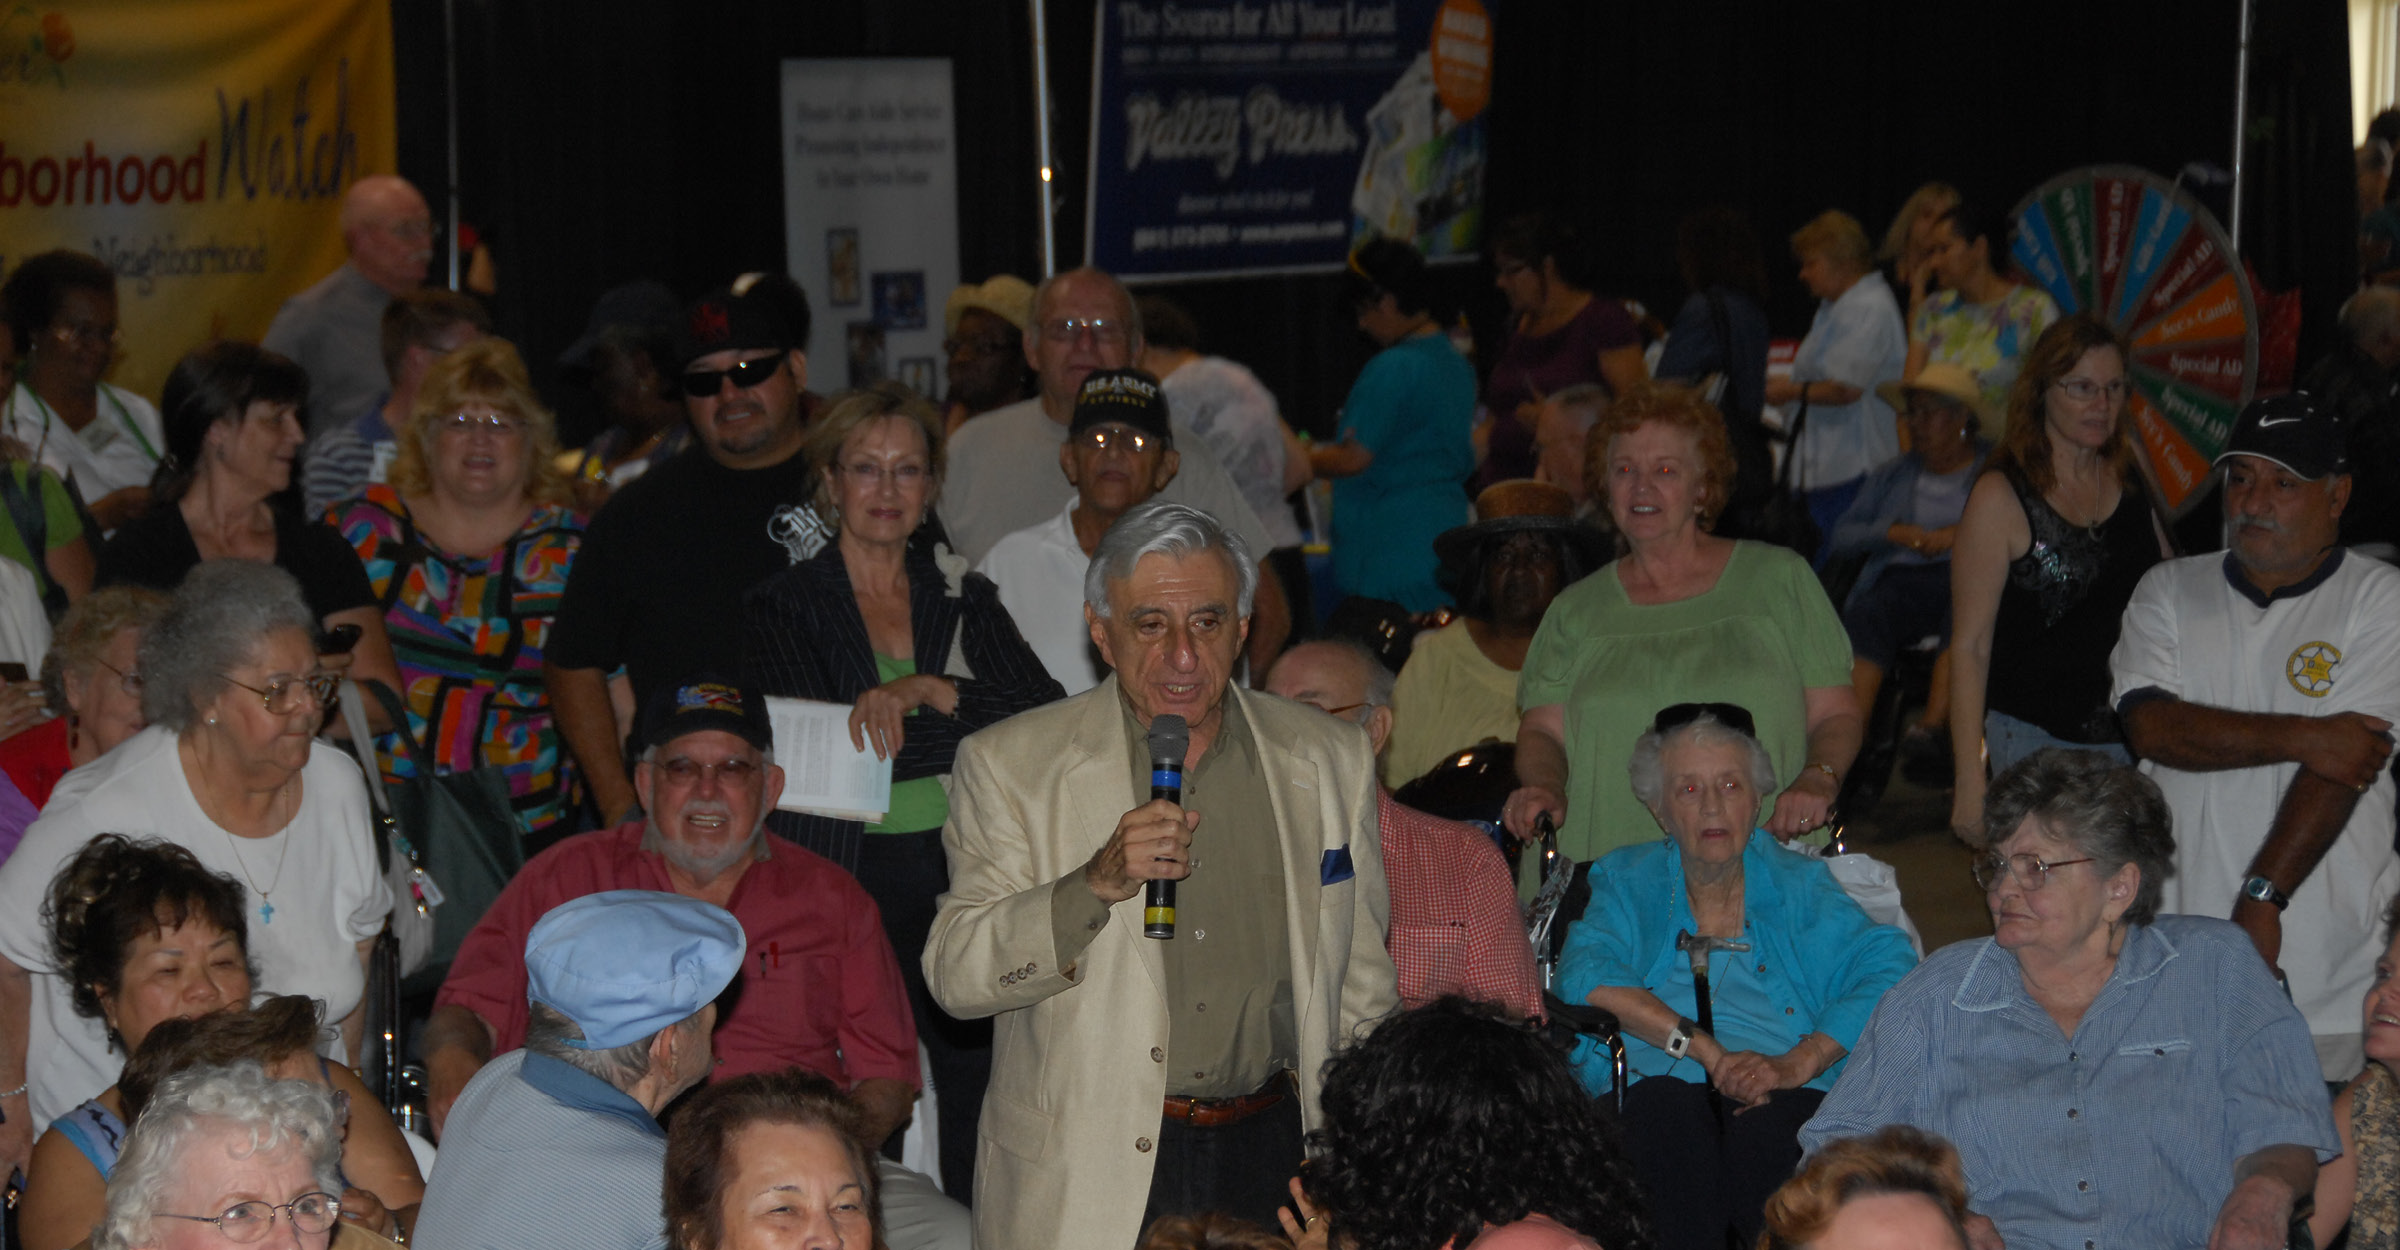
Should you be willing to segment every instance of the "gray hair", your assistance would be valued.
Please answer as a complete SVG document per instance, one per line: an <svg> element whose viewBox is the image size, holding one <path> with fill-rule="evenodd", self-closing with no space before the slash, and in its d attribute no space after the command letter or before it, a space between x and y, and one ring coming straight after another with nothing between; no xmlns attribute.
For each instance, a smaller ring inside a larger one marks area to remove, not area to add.
<svg viewBox="0 0 2400 1250"><path fill-rule="evenodd" d="M1771 796L1780 788L1770 754L1756 738L1722 722L1705 710L1688 722L1663 732L1648 732L1636 741L1628 766L1634 795L1655 815L1660 811L1664 798L1663 753L1671 746L1733 745L1742 748L1746 772L1755 797Z"/></svg>
<svg viewBox="0 0 2400 1250"><path fill-rule="evenodd" d="M1576 424L1587 434L1607 411L1611 401L1609 392L1598 383L1578 383L1561 389L1549 395L1549 401L1564 411L1573 415Z"/></svg>
<svg viewBox="0 0 2400 1250"><path fill-rule="evenodd" d="M208 1135L227 1132L247 1138L246 1155L294 1148L306 1158L316 1188L339 1197L343 1190L340 1169L345 1108L332 1089L305 1081L271 1079L258 1061L246 1060L225 1066L193 1068L164 1079L145 1106L108 1180L103 1219L92 1231L92 1250L124 1250L152 1243L151 1226L177 1173L189 1162L184 1156Z"/></svg>
<svg viewBox="0 0 2400 1250"><path fill-rule="evenodd" d="M298 580L281 568L256 561L227 558L203 561L187 575L164 614L145 632L138 654L143 683L143 710L147 719L180 732L191 727L206 706L229 684L223 672L249 661L267 635L286 628L312 635L318 624L303 598Z"/></svg>
<svg viewBox="0 0 2400 1250"><path fill-rule="evenodd" d="M1142 319L1137 301L1128 288L1115 275L1093 266L1085 266L1055 273L1045 278L1036 286L1030 307L1033 324L1025 330L1029 338L1040 336L1047 301L1055 286L1067 278L1090 277L1104 280L1113 290L1123 309L1129 331L1128 346L1137 355L1146 341Z"/></svg>
<svg viewBox="0 0 2400 1250"><path fill-rule="evenodd" d="M1103 535L1088 566L1084 582L1085 602L1099 619L1111 617L1108 586L1129 576L1142 557L1155 554L1181 560L1203 551L1216 551L1232 564L1238 583L1238 615L1250 617L1259 578L1258 567L1244 540L1206 512L1187 505L1153 500L1127 511Z"/></svg>
<svg viewBox="0 0 2400 1250"><path fill-rule="evenodd" d="M2027 820L2038 820L2043 830L2096 861L2103 877L2130 863L2138 867L2140 880L2132 903L2123 915L2127 924L2147 924L2156 919L2165 881L2175 873L2171 812L2154 780L2098 751L2043 748L1993 779L1984 804L1982 847L1987 850L2007 841Z"/></svg>
<svg viewBox="0 0 2400 1250"><path fill-rule="evenodd" d="M622 1090L629 1090L651 1072L650 1046L660 1034L672 1029L695 1031L703 1013L697 1013L642 1038L613 1048L593 1049L570 1044L582 1041L585 1035L580 1026L563 1012L541 1003L531 1001L523 1046L528 1052L554 1058Z"/></svg>

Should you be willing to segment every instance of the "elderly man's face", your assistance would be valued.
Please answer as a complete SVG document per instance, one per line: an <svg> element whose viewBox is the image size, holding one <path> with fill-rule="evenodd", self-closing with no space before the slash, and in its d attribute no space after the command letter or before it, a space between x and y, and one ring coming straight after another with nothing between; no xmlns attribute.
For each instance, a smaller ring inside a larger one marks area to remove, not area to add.
<svg viewBox="0 0 2400 1250"><path fill-rule="evenodd" d="M663 855L673 865L702 880L712 880L753 852L765 811L782 790L783 771L738 735L719 730L703 730L670 740L636 769L636 785Z"/></svg>
<svg viewBox="0 0 2400 1250"><path fill-rule="evenodd" d="M2230 544L2238 562L2255 580L2273 582L2292 581L2305 574L2338 538L2338 519L2349 498L2350 480L2347 475L2334 475L2311 481L2266 458L2238 454L2227 463L2224 501Z"/></svg>
<svg viewBox="0 0 2400 1250"><path fill-rule="evenodd" d="M1373 662L1347 646L1320 642L1297 645L1277 660L1269 671L1265 689L1277 696L1308 704L1338 718L1367 728L1375 750L1380 753L1390 729L1389 709L1367 707L1371 674L1366 666Z"/></svg>
<svg viewBox="0 0 2400 1250"><path fill-rule="evenodd" d="M1588 498L1585 470L1587 439L1592 424L1588 415L1549 399L1541 405L1536 424L1536 438L1539 450L1536 472L1537 479L1566 491L1579 506Z"/></svg>
<svg viewBox="0 0 2400 1250"><path fill-rule="evenodd" d="M1025 339L1026 360L1038 371L1045 405L1062 420L1071 412L1083 382L1093 370L1128 368L1141 346L1130 333L1133 313L1119 287L1104 277L1089 273L1073 273L1052 284L1042 305L1036 309L1034 332Z"/></svg>
<svg viewBox="0 0 2400 1250"><path fill-rule="evenodd" d="M1178 558L1162 554L1143 555L1128 576L1107 586L1112 616L1101 620L1086 609L1092 639L1113 669L1140 722L1146 726L1158 715L1180 714L1197 731L1214 732L1227 685L1247 636L1248 620L1239 613L1239 581L1228 557L1213 549Z"/></svg>
<svg viewBox="0 0 2400 1250"><path fill-rule="evenodd" d="M1120 422L1108 422L1087 429L1062 444L1061 463L1070 484L1076 486L1081 504L1105 516L1115 516L1146 501L1173 480L1180 462L1178 453L1166 446L1163 440Z"/></svg>
<svg viewBox="0 0 2400 1250"><path fill-rule="evenodd" d="M352 260L360 273L378 286L395 293L415 289L425 282L433 250L434 231L430 211L421 195L406 182L385 179L355 193L360 196L355 224L346 237Z"/></svg>
<svg viewBox="0 0 2400 1250"><path fill-rule="evenodd" d="M247 1203L284 1207L305 1195L323 1192L303 1152L288 1142L276 1149L253 1150L250 1132L235 1125L218 1125L193 1134L175 1161L165 1193L160 1196L153 1239L143 1242L166 1250L219 1250L235 1240L209 1221ZM331 1225L314 1233L297 1233L289 1209L261 1212L254 1206L243 1211L246 1218L272 1220L253 1244L282 1249L325 1250L332 1236Z"/></svg>

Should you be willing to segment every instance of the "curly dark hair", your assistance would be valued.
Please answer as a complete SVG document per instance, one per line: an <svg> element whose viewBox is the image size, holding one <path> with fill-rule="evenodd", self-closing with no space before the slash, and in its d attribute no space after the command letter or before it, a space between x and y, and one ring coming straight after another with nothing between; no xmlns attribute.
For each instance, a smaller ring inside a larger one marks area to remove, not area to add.
<svg viewBox="0 0 2400 1250"><path fill-rule="evenodd" d="M1341 1243L1353 1250L1431 1250L1447 1241L1465 1250L1486 1225L1503 1226L1540 1213L1614 1250L1648 1250L1653 1241L1646 1210L1613 1121L1579 1083L1562 1053L1544 1038L1489 1006L1447 997L1390 1019L1327 1063L1322 1090L1323 1126L1312 1134L1302 1182Z"/></svg>
<svg viewBox="0 0 2400 1250"><path fill-rule="evenodd" d="M54 967L71 983L74 1009L87 1018L104 1019L101 993L117 991L128 953L136 938L163 933L198 918L233 936L248 961L244 887L231 876L211 871L183 847L157 839L137 839L106 832L95 837L55 875L43 906L43 923L49 933Z"/></svg>

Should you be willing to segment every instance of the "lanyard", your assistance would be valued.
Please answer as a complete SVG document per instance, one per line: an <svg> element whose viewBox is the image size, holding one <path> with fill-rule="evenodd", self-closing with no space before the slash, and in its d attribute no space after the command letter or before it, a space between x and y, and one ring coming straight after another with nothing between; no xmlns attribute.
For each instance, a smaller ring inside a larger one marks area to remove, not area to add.
<svg viewBox="0 0 2400 1250"><path fill-rule="evenodd" d="M134 439L141 450L155 466L161 456L143 433L139 424L108 386L103 385L98 388L98 393L107 399L118 415L120 424ZM35 452L35 459L39 459L46 446L54 419L52 411L37 393L33 392L29 386L20 386L24 393L31 397L42 414L43 431Z"/></svg>

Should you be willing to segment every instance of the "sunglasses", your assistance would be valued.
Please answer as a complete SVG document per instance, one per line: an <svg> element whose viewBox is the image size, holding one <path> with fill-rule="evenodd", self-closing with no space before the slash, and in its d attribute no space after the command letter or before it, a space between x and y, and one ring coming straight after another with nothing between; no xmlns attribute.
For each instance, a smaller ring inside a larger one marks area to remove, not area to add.
<svg viewBox="0 0 2400 1250"><path fill-rule="evenodd" d="M1751 713L1740 705L1722 702L1688 702L1671 705L1658 712L1651 726L1651 732L1663 734L1694 722L1704 714L1746 736L1756 737L1755 721Z"/></svg>
<svg viewBox="0 0 2400 1250"><path fill-rule="evenodd" d="M749 389L764 382L782 368L786 358L783 353L735 363L723 370L689 370L679 376L685 394L695 398L708 398L719 394L723 382L729 379L737 389Z"/></svg>

